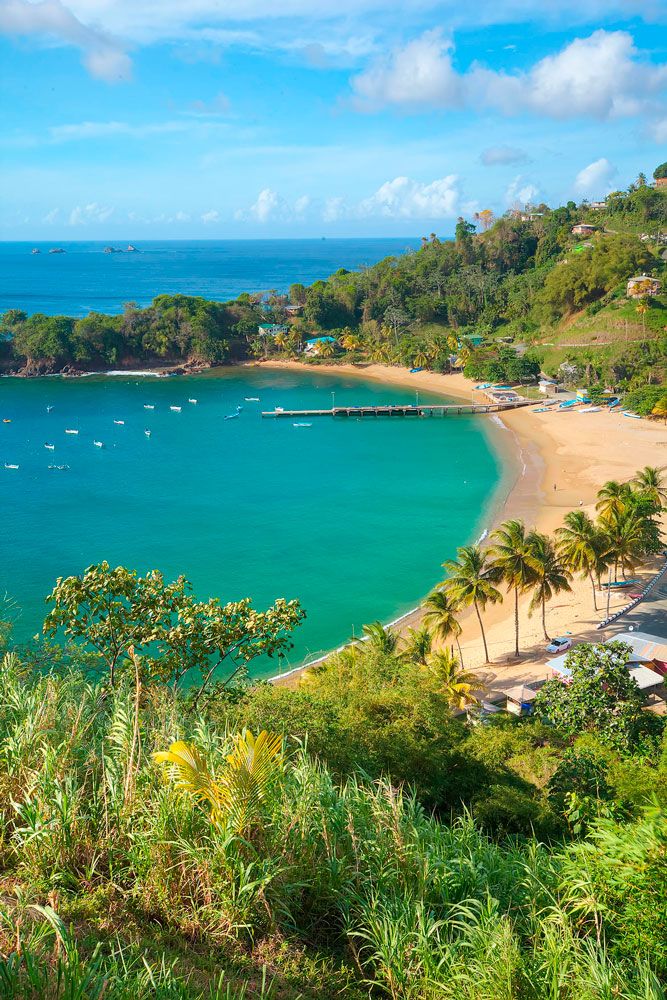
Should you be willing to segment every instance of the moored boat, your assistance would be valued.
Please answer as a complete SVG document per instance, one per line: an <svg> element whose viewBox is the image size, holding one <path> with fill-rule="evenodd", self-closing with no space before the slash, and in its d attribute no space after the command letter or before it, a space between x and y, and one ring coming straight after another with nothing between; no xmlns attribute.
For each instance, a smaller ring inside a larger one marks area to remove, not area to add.
<svg viewBox="0 0 667 1000"><path fill-rule="evenodd" d="M173 405L168 408L173 412L180 412L182 411L182 407Z"/></svg>
<svg viewBox="0 0 667 1000"><path fill-rule="evenodd" d="M51 443L44 443L44 448L52 451L55 450L55 445Z"/></svg>
<svg viewBox="0 0 667 1000"><path fill-rule="evenodd" d="M118 420L114 419L113 423L116 425L124 425L124 420Z"/></svg>
<svg viewBox="0 0 667 1000"><path fill-rule="evenodd" d="M79 430L77 429L65 429L65 433L69 435L77 435L79 434Z"/></svg>
<svg viewBox="0 0 667 1000"><path fill-rule="evenodd" d="M103 442L98 440L94 440L93 442L94 446L99 448L103 448L104 446Z"/></svg>

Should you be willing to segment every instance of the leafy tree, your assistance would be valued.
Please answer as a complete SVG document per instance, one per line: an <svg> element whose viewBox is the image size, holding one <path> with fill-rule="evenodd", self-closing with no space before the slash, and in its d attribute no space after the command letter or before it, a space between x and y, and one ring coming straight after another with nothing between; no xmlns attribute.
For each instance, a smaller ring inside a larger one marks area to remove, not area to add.
<svg viewBox="0 0 667 1000"><path fill-rule="evenodd" d="M444 643L452 636L456 640L460 661L463 665L463 660L459 640L462 628L456 616L459 609L458 604L446 590L441 587L431 592L423 603L424 613L423 622L435 640Z"/></svg>
<svg viewBox="0 0 667 1000"><path fill-rule="evenodd" d="M531 538L526 532L524 524L517 519L510 519L502 524L493 534L491 551L492 564L496 579L505 582L508 588L514 591L515 605L515 656L520 657L519 642L519 594L524 593L533 587L537 580L537 559Z"/></svg>
<svg viewBox="0 0 667 1000"><path fill-rule="evenodd" d="M667 162L665 162L656 167L653 173L653 178L656 180L667 178Z"/></svg>
<svg viewBox="0 0 667 1000"><path fill-rule="evenodd" d="M419 629L409 628L403 641L403 646L401 654L402 658L409 662L425 665L428 657L432 650L432 635L427 628L423 628Z"/></svg>
<svg viewBox="0 0 667 1000"><path fill-rule="evenodd" d="M553 543L547 536L536 531L531 531L527 538L532 558L532 567L534 574L533 591L530 604L530 611L540 606L542 621L543 633L546 640L550 641L546 626L546 605L556 594L571 590L569 582L570 574L563 564Z"/></svg>
<svg viewBox="0 0 667 1000"><path fill-rule="evenodd" d="M452 709L464 710L477 703L477 693L483 689L483 683L476 674L462 669L459 660L449 651L433 652L427 658L425 668L429 681L444 697Z"/></svg>
<svg viewBox="0 0 667 1000"><path fill-rule="evenodd" d="M572 672L567 684L556 678L548 680L535 697L535 713L543 715L565 732L574 736L586 732L596 732L602 741L621 750L630 750L640 730L644 700L635 680L631 677L628 667L631 650L628 645L618 641L599 645L581 644L567 654L566 665Z"/></svg>
<svg viewBox="0 0 667 1000"><path fill-rule="evenodd" d="M578 510L570 512L565 516L563 526L556 529L557 549L566 566L573 572L589 578L592 589L594 607L597 612L596 580L607 564L604 553L606 547L604 536L585 511Z"/></svg>
<svg viewBox="0 0 667 1000"><path fill-rule="evenodd" d="M643 494L649 497L658 512L667 500L667 482L665 481L664 470L660 468L654 467L646 466L633 477L632 484Z"/></svg>
<svg viewBox="0 0 667 1000"><path fill-rule="evenodd" d="M486 555L477 544L458 548L456 560L447 560L443 565L450 575L443 584L445 592L461 607L473 606L478 619L487 663L489 660L488 648L481 615L487 605L502 602L502 595L493 584L498 580L497 570L489 563Z"/></svg>

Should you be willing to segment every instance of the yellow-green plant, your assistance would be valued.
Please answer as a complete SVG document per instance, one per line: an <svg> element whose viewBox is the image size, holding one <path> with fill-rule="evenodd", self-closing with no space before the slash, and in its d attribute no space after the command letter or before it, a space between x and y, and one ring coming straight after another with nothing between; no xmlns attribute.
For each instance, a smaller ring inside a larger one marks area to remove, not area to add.
<svg viewBox="0 0 667 1000"><path fill-rule="evenodd" d="M228 824L236 833L244 833L259 817L262 806L267 800L270 789L284 768L281 736L263 730L256 738L246 729L233 736L233 750L226 758L226 765L219 777L215 777L196 748L183 741L174 742L168 750L153 753L156 763L170 766L170 776L178 788L193 796L198 802L209 804L211 821L216 825Z"/></svg>

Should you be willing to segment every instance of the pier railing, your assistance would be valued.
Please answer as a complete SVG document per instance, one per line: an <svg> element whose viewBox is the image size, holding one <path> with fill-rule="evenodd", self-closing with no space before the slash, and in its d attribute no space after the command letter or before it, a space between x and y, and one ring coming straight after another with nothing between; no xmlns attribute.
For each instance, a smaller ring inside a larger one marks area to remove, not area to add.
<svg viewBox="0 0 667 1000"><path fill-rule="evenodd" d="M326 409L287 409L279 408L269 411L262 411L262 418L294 418L327 416L352 418L389 416L390 417L409 417L440 416L472 414L486 414L535 404L533 400L521 400L507 402L491 402L479 404L402 404L349 406L338 406Z"/></svg>

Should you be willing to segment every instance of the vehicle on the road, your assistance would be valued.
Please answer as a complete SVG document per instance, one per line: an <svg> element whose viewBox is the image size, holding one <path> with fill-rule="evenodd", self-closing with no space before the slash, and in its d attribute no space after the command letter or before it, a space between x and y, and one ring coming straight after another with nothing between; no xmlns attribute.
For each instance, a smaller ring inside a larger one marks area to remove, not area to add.
<svg viewBox="0 0 667 1000"><path fill-rule="evenodd" d="M567 637L553 638L550 644L546 648L546 652L556 654L564 652L572 647L572 639Z"/></svg>

